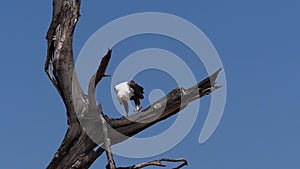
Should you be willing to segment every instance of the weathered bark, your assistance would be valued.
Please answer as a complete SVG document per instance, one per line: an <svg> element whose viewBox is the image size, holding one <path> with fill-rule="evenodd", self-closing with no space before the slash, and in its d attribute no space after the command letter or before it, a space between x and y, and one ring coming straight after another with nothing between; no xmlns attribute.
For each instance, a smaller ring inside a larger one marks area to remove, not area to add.
<svg viewBox="0 0 300 169"><path fill-rule="evenodd" d="M108 51L109 57L104 57L96 73L91 79L89 89L92 87L88 94L88 103L86 97L77 79L74 62L73 49L73 36L75 27L80 16L80 10L81 0L53 0L53 14L51 23L46 37L48 45L47 54L45 65L45 71L60 95L65 105L66 109L68 128L65 136L61 144L47 168L49 169L80 168L88 168L107 148L107 139L109 139L109 146L123 141L158 122L168 118L186 107L191 102L210 93L219 87L215 83L219 70L215 73L189 89L178 88L173 90L164 97L151 105L143 111L133 115L116 119L107 117L102 111L101 105L96 105L94 93L96 86L101 79L106 76L105 71L110 60L111 50ZM95 132L96 138L92 140L87 133L89 132ZM106 145L106 147L98 147L97 151L93 150L99 145ZM104 126L103 119L108 123ZM158 163L165 160L153 161ZM107 132L102 132L106 128Z"/></svg>

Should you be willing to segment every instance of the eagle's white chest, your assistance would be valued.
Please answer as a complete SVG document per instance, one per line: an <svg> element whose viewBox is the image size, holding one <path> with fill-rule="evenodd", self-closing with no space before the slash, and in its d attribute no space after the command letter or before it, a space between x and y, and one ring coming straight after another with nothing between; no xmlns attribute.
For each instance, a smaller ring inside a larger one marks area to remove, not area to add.
<svg viewBox="0 0 300 169"><path fill-rule="evenodd" d="M114 89L117 95L120 102L125 101L129 101L132 96L134 95L134 91L133 90L128 84L128 82L123 82L117 85L115 85Z"/></svg>

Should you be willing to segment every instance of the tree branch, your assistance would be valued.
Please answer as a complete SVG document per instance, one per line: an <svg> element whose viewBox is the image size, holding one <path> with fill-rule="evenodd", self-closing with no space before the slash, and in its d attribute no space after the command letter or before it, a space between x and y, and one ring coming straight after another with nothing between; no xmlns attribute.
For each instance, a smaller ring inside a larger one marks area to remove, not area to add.
<svg viewBox="0 0 300 169"><path fill-rule="evenodd" d="M81 14L79 14L81 1L79 0L75 2L72 0L53 0L53 14L51 23L46 36L47 41L48 45L47 53L44 70L51 81L58 91L65 104L67 111L68 119L68 123L71 125L78 122L77 121L76 113L70 113L75 112L73 107L74 107L72 92L73 87L79 93L83 96L82 90L77 79L76 75L74 67L73 46L72 47L74 29ZM78 99L77 103L82 99ZM80 103L81 105L85 103ZM49 71L49 67L51 68Z"/></svg>
<svg viewBox="0 0 300 169"><path fill-rule="evenodd" d="M111 144L110 139L108 135L108 130L107 123L103 116L102 112L102 108L101 106L97 106L96 102L95 91L97 85L103 77L110 76L110 75L105 74L107 68L111 57L111 50L109 49L107 53L102 59L97 71L91 78L89 84L88 92L89 104L89 112L99 112L99 115L101 123L102 135L104 138L104 149L106 150L106 154L108 162L107 168L111 169L115 169L116 168L115 164L111 150Z"/></svg>
<svg viewBox="0 0 300 169"><path fill-rule="evenodd" d="M78 81L74 67L73 47L72 45L74 29L79 18L80 4L80 0L75 1L71 0L53 0L53 11L52 20L46 35L47 43L48 44L47 53L44 70L51 81L59 93L64 103L66 108L69 127L61 144L47 168L51 169L62 168L71 168L72 164L76 161L80 154L84 154L86 152L90 152L96 145L84 132L78 121L76 114L81 112L76 112L77 108L74 106L82 108L82 112L86 106L87 108L87 104L84 100L84 94ZM79 148L75 146L80 145Z"/></svg>
<svg viewBox="0 0 300 169"><path fill-rule="evenodd" d="M177 88L173 90L164 97L154 103L144 110L136 114L126 117L118 118L114 118L116 119L106 117L107 121L110 125L111 129L110 133L113 144L115 144L125 140L130 137L151 126L175 114L183 109L191 102L199 98L209 94L221 86L216 86L216 79L221 69L219 69L213 74L197 84L187 89L181 88Z"/></svg>
<svg viewBox="0 0 300 169"><path fill-rule="evenodd" d="M103 57L95 74L90 78L88 90L88 95L90 107L96 109L97 105L96 103L96 99L95 92L97 84L98 84L103 77L111 76L105 73L109 63L111 56L111 52L113 52L109 49L106 55Z"/></svg>
<svg viewBox="0 0 300 169"><path fill-rule="evenodd" d="M189 164L188 163L185 159L182 158L178 159L162 158L160 159L159 159L147 162L142 163L127 167L119 167L116 169L139 169L150 166L154 166L165 167L167 166L161 162L181 162L183 163L178 166L172 169L179 169Z"/></svg>

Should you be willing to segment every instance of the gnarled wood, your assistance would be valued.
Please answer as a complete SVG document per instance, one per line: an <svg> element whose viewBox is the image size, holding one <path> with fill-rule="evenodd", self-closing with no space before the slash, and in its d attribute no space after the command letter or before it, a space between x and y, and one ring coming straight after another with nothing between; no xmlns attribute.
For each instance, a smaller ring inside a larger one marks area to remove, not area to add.
<svg viewBox="0 0 300 169"><path fill-rule="evenodd" d="M88 102L78 81L75 69L73 51L73 36L75 27L80 16L80 10L81 0L53 0L53 11L52 20L46 37L48 45L47 54L44 68L47 75L59 93L65 105L68 122L68 129L64 138L61 144L47 168L50 169L87 168L105 151L104 147L98 147L96 151L94 150L98 145L87 135L88 131L95 132L97 143L103 145L106 139L110 140L112 145L121 142L155 124L175 114L186 107L192 101L206 95L219 88L215 83L219 70L217 72L189 89L177 88L173 90L164 97L151 105L143 111L125 118L110 118L103 113L101 107L96 106L96 100L88 92ZM110 49L108 52L109 57L104 57L95 75L93 84L94 88L92 92L93 94L97 84L103 77L107 76L105 73L111 53ZM107 132L103 132L103 118L107 123Z"/></svg>

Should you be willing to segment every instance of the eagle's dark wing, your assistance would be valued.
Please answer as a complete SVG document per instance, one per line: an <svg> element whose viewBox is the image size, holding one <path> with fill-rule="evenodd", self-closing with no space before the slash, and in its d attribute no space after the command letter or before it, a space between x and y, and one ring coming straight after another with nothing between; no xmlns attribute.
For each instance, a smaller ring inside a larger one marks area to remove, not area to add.
<svg viewBox="0 0 300 169"><path fill-rule="evenodd" d="M144 92L144 88L133 81L131 81L130 80L129 85L134 91L135 98L136 97L142 99L144 98L143 94Z"/></svg>
<svg viewBox="0 0 300 169"><path fill-rule="evenodd" d="M136 85L137 89L138 88L137 92L137 96L141 99L145 98L144 97L143 95L144 93L144 88L141 86L137 84Z"/></svg>

